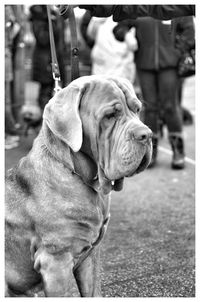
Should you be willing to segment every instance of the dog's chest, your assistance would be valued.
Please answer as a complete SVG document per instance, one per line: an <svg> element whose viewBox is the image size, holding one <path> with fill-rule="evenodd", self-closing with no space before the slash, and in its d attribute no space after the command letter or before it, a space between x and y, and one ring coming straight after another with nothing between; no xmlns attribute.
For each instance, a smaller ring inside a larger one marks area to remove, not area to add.
<svg viewBox="0 0 200 302"><path fill-rule="evenodd" d="M46 246L51 251L55 252L64 249L69 249L78 254L82 248L86 246L91 246L99 237L102 231L103 224L109 213L109 202L102 197L102 196L83 185L80 191L80 186L74 186L73 189L65 184L65 188L55 190L54 185L48 193L43 194L43 201L40 205L40 209L35 208L33 216L35 216L38 234L42 241L42 244Z"/></svg>

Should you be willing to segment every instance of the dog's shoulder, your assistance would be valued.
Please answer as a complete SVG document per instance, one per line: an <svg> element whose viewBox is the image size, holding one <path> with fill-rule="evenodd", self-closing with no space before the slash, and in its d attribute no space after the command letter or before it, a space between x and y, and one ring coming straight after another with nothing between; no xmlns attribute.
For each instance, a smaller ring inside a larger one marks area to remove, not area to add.
<svg viewBox="0 0 200 302"><path fill-rule="evenodd" d="M20 191L27 195L31 195L32 193L32 186L30 174L32 174L31 172L32 166L31 168L31 164L27 159L27 157L23 157L18 163L17 165L7 171L5 180L7 192L8 192L10 188L13 191Z"/></svg>

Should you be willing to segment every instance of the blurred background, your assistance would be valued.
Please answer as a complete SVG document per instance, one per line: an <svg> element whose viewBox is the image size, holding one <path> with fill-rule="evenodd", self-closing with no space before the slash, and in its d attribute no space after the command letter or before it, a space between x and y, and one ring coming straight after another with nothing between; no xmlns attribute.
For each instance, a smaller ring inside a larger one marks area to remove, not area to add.
<svg viewBox="0 0 200 302"><path fill-rule="evenodd" d="M85 9L74 8L78 35L80 76L95 74L107 74L125 76L133 85L137 95L143 104L141 117L154 133L153 140L154 151L150 168L141 174L126 180L124 190L119 193L113 193L111 208L111 221L102 246L102 288L104 296L113 297L195 297L195 75L193 71L187 75L180 75L180 62L186 53L195 56L195 21L193 17L177 18L176 22L155 20L149 17L140 18L133 22L114 23L111 18L93 18ZM28 153L41 127L43 109L54 93L54 80L52 76L48 21L46 5L5 5L5 171L14 166L20 158ZM61 76L60 86L65 87L71 80L71 38L68 21L59 16L56 7L51 5L51 16L58 60ZM76 286L74 285L72 296L77 294Z"/></svg>

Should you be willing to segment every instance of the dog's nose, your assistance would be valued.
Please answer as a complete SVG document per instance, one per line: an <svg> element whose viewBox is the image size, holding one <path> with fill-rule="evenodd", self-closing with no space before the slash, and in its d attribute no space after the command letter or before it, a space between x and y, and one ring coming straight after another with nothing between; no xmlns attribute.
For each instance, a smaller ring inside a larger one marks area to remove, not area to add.
<svg viewBox="0 0 200 302"><path fill-rule="evenodd" d="M143 143L147 143L152 137L153 134L151 130L146 126L140 126L136 128L135 128L133 132L133 135L135 139L139 142Z"/></svg>

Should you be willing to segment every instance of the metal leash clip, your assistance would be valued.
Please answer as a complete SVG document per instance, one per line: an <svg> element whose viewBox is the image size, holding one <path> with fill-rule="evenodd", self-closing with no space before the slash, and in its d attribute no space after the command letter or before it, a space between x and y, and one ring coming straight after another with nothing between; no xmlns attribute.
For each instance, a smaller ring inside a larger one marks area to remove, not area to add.
<svg viewBox="0 0 200 302"><path fill-rule="evenodd" d="M58 63L57 58L55 44L54 38L53 27L51 17L51 12L50 7L51 6L47 5L47 11L49 27L50 46L51 50L51 56L52 64L51 62L52 70L52 76L54 80L55 84L54 91L56 93L60 91L62 89L59 85L60 77L60 72Z"/></svg>
<svg viewBox="0 0 200 302"><path fill-rule="evenodd" d="M56 75L56 73L55 72L51 73L53 74L54 84L55 82L54 91L55 93L59 92L62 88L61 87L59 84L60 80L61 82L60 76Z"/></svg>
<svg viewBox="0 0 200 302"><path fill-rule="evenodd" d="M59 84L60 78L54 78L55 83L54 92L57 93L62 89Z"/></svg>

